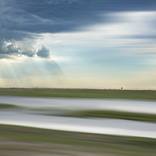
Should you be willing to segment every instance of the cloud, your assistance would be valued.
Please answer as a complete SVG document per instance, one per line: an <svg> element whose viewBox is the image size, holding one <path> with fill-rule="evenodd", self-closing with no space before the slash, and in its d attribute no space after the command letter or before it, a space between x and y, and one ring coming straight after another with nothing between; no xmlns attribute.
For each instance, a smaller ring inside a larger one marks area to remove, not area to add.
<svg viewBox="0 0 156 156"><path fill-rule="evenodd" d="M50 55L49 50L45 47L43 47L37 51L37 56L44 58L48 58Z"/></svg>
<svg viewBox="0 0 156 156"><path fill-rule="evenodd" d="M156 32L155 28L156 22L156 11L124 11L122 12L118 12L108 13L104 15L111 19L112 21L107 23L105 22L101 23L97 23L96 25L85 27L87 28L83 30L78 32L71 32L52 34L43 33L42 36L43 36L41 42L48 45L49 46L53 45L52 46L56 48L66 47L67 49L71 49L68 47L78 47L79 45L79 49L83 47L84 48L92 47L101 48L113 47L118 48L125 48L129 49L134 48L139 52L139 48L143 49L144 47L144 51L150 48L156 48L155 46Z"/></svg>
<svg viewBox="0 0 156 156"><path fill-rule="evenodd" d="M67 65L64 65L68 74L70 72L74 73L76 72L81 73L85 72L87 73L92 72L96 75L97 72L110 74L111 72L117 75L117 71L121 75L129 73L133 73L139 70L143 70L147 68L151 68L153 66L151 62L149 63L152 55L156 54L156 47L154 38L149 36L141 38L148 34L152 35L156 35L155 28L154 24L156 19L156 11L125 11L119 12L108 13L104 15L112 19L112 21L107 23L105 22L101 23L97 23L96 25L86 27L84 30L80 31L73 32L57 33L53 34L51 33L43 33L41 38L39 38L37 42L41 43L50 49L53 49L53 55L65 57L70 56L71 58Z"/></svg>
<svg viewBox="0 0 156 156"><path fill-rule="evenodd" d="M132 10L136 10L140 9L145 10L152 8L156 6L156 0L141 1L143 0L135 0L133 3L128 0L118 0L117 2L114 0L107 0L103 1L99 0L95 1L95 0L42 0L35 1L29 0L24 1L18 0L0 0L0 34L1 38L10 39L20 39L24 37L30 37L35 35L39 35L41 33L50 33L76 31L81 29L84 27L96 24L98 22L104 22L104 21L108 22L110 19L106 17L99 16L100 13L104 13L119 11Z"/></svg>
<svg viewBox="0 0 156 156"><path fill-rule="evenodd" d="M0 41L0 58L9 58L20 57L24 56L29 57L33 57L37 56L43 58L48 58L50 57L50 53L48 49L46 47L42 46L40 49L36 50L30 45L29 46L29 47L21 45L20 45L14 41Z"/></svg>
<svg viewBox="0 0 156 156"><path fill-rule="evenodd" d="M117 45L121 46L121 44L127 46L127 43L130 38L129 37L141 38L142 37L147 38L156 36L155 29L150 29L152 24L155 25L156 21L153 20L156 14L155 11L122 11L125 10L132 10L133 8L128 0L120 0L116 2L112 0L101 1L87 0L49 0L41 1L43 0L33 1L29 0L25 1L17 0L0 0L0 35L1 39L0 48L0 57L21 56L33 57L36 56L48 58L49 57L49 53L47 48L41 48L37 51L31 47L26 48L20 47L12 43L6 46L2 41L20 41L26 38L30 40L35 40L39 38L44 34L48 33L55 36L56 34L56 40L60 40L66 44L70 46L71 44L76 45L80 44L81 46L85 45L86 46L93 42L92 46L108 46ZM137 1L132 3L135 7L143 8L155 6L154 0L151 6L150 0L148 2L144 2L140 4L140 0L135 0ZM121 12L116 11L116 7ZM121 37L125 37L122 40ZM118 40L115 39L117 36ZM50 43L51 45L54 43Z"/></svg>
<svg viewBox="0 0 156 156"><path fill-rule="evenodd" d="M7 58L13 55L17 55L20 54L20 49L16 47L13 43L4 41L0 41L0 58Z"/></svg>
<svg viewBox="0 0 156 156"><path fill-rule="evenodd" d="M56 0L48 0L47 3L48 4L52 5L50 4L55 5L59 5L64 3L71 4L79 1L77 0L58 0L60 1Z"/></svg>

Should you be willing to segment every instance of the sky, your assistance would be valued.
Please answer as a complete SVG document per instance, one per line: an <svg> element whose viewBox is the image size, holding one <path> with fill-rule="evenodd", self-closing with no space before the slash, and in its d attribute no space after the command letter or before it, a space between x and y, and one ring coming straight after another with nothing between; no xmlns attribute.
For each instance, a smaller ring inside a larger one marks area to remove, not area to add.
<svg viewBox="0 0 156 156"><path fill-rule="evenodd" d="M119 89L122 87L126 89L156 89L156 0L32 0L0 0L0 87L21 87L68 88L85 88L108 89Z"/></svg>

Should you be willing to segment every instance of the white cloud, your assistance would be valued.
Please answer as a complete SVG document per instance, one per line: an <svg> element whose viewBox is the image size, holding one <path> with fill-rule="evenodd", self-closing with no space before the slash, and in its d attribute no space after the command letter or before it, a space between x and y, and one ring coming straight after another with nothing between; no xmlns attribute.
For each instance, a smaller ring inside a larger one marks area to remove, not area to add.
<svg viewBox="0 0 156 156"><path fill-rule="evenodd" d="M143 44L141 43L148 44L150 47L151 43L147 42L147 41L146 37L156 35L156 30L154 26L154 23L156 23L156 12L154 11L130 11L132 12L127 12L113 13L106 15L113 21L106 23L106 22L92 26L86 28L81 31L75 32L70 32L54 34L42 34L42 38L38 40L52 47L71 45L72 46L76 45L83 46L95 46L100 47L115 46L113 47L120 46L125 46L123 45L130 46L138 46Z"/></svg>

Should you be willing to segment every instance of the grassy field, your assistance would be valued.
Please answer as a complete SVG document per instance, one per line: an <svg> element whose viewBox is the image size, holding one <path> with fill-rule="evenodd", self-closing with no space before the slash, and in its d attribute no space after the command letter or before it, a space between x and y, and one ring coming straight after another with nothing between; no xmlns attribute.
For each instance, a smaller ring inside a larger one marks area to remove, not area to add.
<svg viewBox="0 0 156 156"><path fill-rule="evenodd" d="M7 104L1 104L0 102L0 110L9 109L17 109L21 107L15 106L17 105Z"/></svg>
<svg viewBox="0 0 156 156"><path fill-rule="evenodd" d="M56 154L57 150L59 151L64 147L69 147L68 149L66 148L66 152L75 149L74 153L72 154L71 155L83 156L84 155L92 155L100 156L104 155L115 156L145 156L149 155L151 156L155 156L156 150L156 141L155 139L151 139L131 137L124 137L100 135L90 134L79 133L75 133L59 131L45 130L41 129L31 128L12 126L0 125L0 143L3 142L3 143L0 147L0 153L3 153L5 148L5 152L14 152L15 150L20 151L22 150L24 153L31 150L29 149L26 150L28 151L24 151L25 147L30 144L29 148L32 147L36 148L36 151L44 152L44 155L47 151L50 152L50 149L54 149L56 146L53 145L57 145L58 149L55 149L55 151L51 151L50 155L51 154ZM36 145L42 145L42 147L38 149ZM13 142L12 145L6 145L10 142ZM19 147L23 144L24 142L24 147ZM70 154L65 153L67 154L65 155L70 155ZM60 154L58 155L62 155L64 154ZM18 144L18 146L15 145ZM18 154L15 155L18 156ZM14 147L11 146L16 146Z"/></svg>
<svg viewBox="0 0 156 156"><path fill-rule="evenodd" d="M77 111L69 112L63 115L73 117L93 118L104 118L121 119L132 120L141 121L156 122L156 116L155 114L151 114L137 113L126 112L116 111L99 110L83 110L81 111Z"/></svg>
<svg viewBox="0 0 156 156"><path fill-rule="evenodd" d="M0 95L24 96L39 97L55 97L74 98L100 98L119 99L123 99L148 100L156 100L156 91L148 90L104 90L86 89L43 89L45 88L40 89L36 89L12 88L1 88L0 91Z"/></svg>

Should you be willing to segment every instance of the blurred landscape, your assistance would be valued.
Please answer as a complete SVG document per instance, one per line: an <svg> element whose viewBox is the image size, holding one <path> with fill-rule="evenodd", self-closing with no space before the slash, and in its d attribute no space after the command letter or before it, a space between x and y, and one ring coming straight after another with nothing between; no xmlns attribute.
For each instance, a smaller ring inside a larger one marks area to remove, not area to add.
<svg viewBox="0 0 156 156"><path fill-rule="evenodd" d="M156 112L155 91L148 91L108 90L94 90L72 89L17 89L0 89L0 152L2 156L35 155L51 155L62 156L71 155L84 156L88 155L97 156L107 155L112 156L145 156L150 153L151 156L154 156L156 151L155 147L156 145ZM151 94L145 94L147 93L153 93Z"/></svg>

